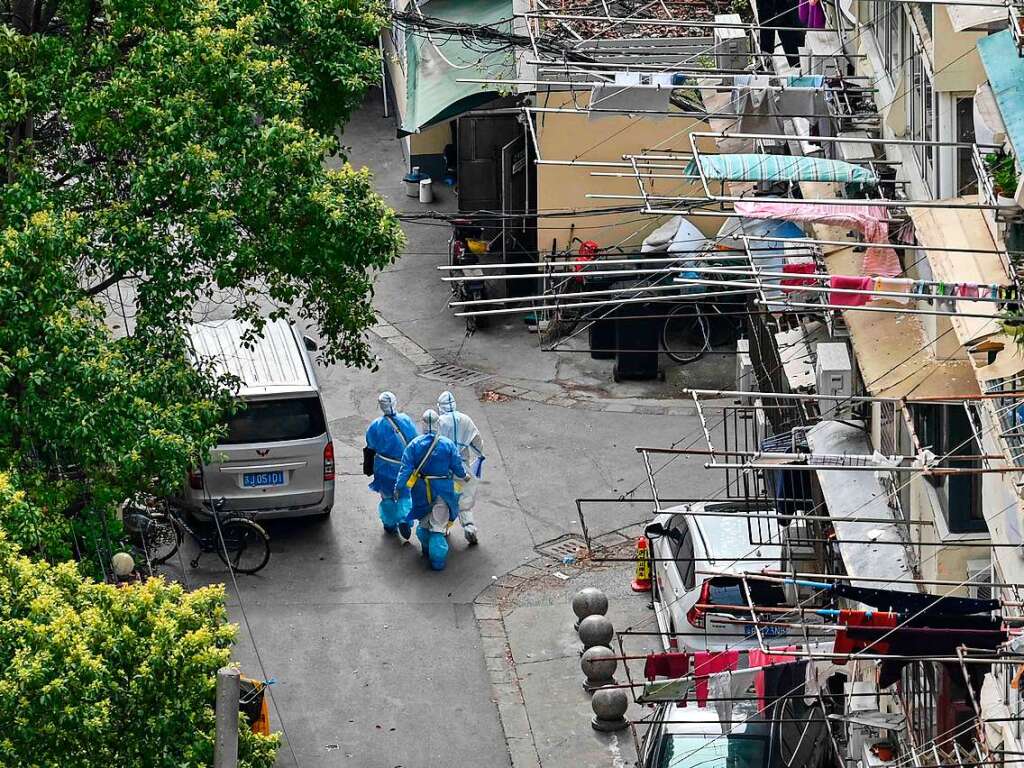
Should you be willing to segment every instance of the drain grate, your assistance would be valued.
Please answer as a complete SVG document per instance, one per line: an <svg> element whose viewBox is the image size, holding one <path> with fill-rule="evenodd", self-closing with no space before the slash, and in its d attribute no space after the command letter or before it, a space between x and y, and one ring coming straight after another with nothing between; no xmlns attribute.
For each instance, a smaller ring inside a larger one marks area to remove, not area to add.
<svg viewBox="0 0 1024 768"><path fill-rule="evenodd" d="M461 385L473 385L494 377L490 374L445 363L439 363L422 368L419 373L422 377L432 380Z"/></svg>
<svg viewBox="0 0 1024 768"><path fill-rule="evenodd" d="M580 536L576 534L567 534L537 546L535 550L540 554L551 557L561 562L565 556L580 557L581 551L586 552L586 544L584 539Z"/></svg>

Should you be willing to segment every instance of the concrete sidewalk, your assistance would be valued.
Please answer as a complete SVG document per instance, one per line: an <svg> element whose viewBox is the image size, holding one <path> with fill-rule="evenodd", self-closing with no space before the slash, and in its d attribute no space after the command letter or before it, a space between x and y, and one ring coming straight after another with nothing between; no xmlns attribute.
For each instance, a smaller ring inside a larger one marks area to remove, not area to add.
<svg viewBox="0 0 1024 768"><path fill-rule="evenodd" d="M581 644L574 628L575 616L570 605L573 594L585 586L597 586L609 597L608 617L618 629L656 630L649 595L631 591L632 563L594 563L601 556L630 556L637 531L629 529L605 535L595 542L595 559L583 558L577 563L565 564L555 557L543 556L512 571L481 594L475 605L485 658L513 768L601 768L622 768L635 764L637 748L632 727L612 734L596 732L591 726L591 697L582 687L584 676L580 669ZM627 655L640 655L661 648L657 637L623 637L623 648ZM648 711L632 702L625 716L632 721L640 718ZM621 661L615 675L618 683L628 682ZM642 665L634 661L629 663L633 676ZM611 641L614 651L619 651L618 636ZM636 738L643 738L644 729L637 727Z"/></svg>

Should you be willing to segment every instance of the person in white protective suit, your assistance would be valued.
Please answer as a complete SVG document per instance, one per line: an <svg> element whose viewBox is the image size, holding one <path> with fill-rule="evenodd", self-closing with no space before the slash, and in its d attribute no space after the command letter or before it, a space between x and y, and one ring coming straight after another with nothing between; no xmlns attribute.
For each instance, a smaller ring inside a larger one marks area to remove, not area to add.
<svg viewBox="0 0 1024 768"><path fill-rule="evenodd" d="M438 411L440 415L438 429L438 433L455 443L469 473L469 478L464 482L459 501L459 517L467 542L472 545L478 544L478 531L472 510L476 499L476 493L482 477L482 469L485 458L480 433L471 417L456 409L456 400L451 392L445 391L438 397Z"/></svg>

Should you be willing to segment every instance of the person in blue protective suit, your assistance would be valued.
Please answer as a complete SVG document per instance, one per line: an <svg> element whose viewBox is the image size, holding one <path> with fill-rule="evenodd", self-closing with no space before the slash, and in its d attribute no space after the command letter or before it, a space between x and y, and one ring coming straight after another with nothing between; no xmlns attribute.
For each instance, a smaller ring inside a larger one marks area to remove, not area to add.
<svg viewBox="0 0 1024 768"><path fill-rule="evenodd" d="M458 518L460 482L466 480L468 475L457 446L438 432L438 414L430 409L423 414L425 433L411 441L404 452L396 483L396 498L411 498L411 508L406 521L417 520L416 532L424 555L428 557L432 570L443 570L446 564L448 551L447 535L450 525Z"/></svg>
<svg viewBox="0 0 1024 768"><path fill-rule="evenodd" d="M386 390L379 395L378 403L383 415L374 420L367 429L365 437L367 447L374 452L373 463L373 479L368 488L380 494L379 514L384 530L393 535L397 530L407 540L411 535L411 528L406 519L410 508L408 496L404 501L395 498L395 487L405 447L419 435L415 422L404 413L398 412L396 395Z"/></svg>

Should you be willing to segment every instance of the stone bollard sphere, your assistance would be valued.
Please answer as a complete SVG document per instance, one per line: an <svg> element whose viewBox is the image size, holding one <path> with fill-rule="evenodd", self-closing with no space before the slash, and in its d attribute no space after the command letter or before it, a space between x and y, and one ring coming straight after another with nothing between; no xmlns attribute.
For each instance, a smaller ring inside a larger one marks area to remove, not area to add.
<svg viewBox="0 0 1024 768"><path fill-rule="evenodd" d="M604 646L594 646L584 652L581 659L581 669L586 677L583 686L586 691L591 692L603 686L615 683L614 674L617 667L617 659L613 650Z"/></svg>
<svg viewBox="0 0 1024 768"><path fill-rule="evenodd" d="M597 646L609 646L614 634L614 629L612 623L605 615L592 615L583 619L580 623L578 631L579 637L585 650Z"/></svg>
<svg viewBox="0 0 1024 768"><path fill-rule="evenodd" d="M628 723L624 717L625 713L628 709L629 699L626 691L620 688L600 688L594 692L592 699L592 707L594 714L592 721L592 726L596 731L607 732L620 730L627 727Z"/></svg>
<svg viewBox="0 0 1024 768"><path fill-rule="evenodd" d="M578 631L580 620L592 615L605 615L608 609L608 600L606 596L601 590L594 587L585 587L577 592L572 599L572 608L577 618L575 627Z"/></svg>

